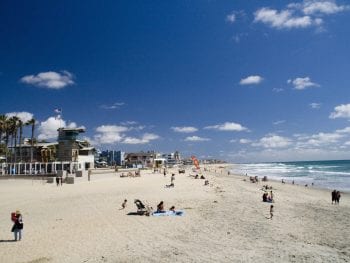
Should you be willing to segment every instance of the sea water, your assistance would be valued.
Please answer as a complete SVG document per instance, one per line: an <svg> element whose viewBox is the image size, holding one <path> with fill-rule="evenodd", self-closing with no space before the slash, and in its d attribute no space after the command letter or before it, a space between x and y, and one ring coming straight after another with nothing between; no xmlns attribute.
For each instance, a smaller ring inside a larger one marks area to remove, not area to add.
<svg viewBox="0 0 350 263"><path fill-rule="evenodd" d="M235 174L241 174L251 176L256 176L261 177L266 176L272 179L280 180L284 179L287 183L291 183L293 181L297 184L307 184L311 186L312 184L317 187L329 189L334 189L346 191L350 191L350 160L332 160L330 161L308 161L292 162L260 163L236 164L231 168L231 172Z"/></svg>

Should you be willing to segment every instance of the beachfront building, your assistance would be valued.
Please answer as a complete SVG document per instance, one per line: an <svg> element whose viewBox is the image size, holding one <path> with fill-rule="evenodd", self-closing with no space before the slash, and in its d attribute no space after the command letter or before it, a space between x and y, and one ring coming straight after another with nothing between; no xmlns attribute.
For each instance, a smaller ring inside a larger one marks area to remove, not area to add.
<svg viewBox="0 0 350 263"><path fill-rule="evenodd" d="M142 152L130 153L126 153L125 156L125 166L129 167L146 168L153 168L154 166L154 159L155 159L157 155L154 151L150 151L146 152L140 151Z"/></svg>
<svg viewBox="0 0 350 263"><path fill-rule="evenodd" d="M160 158L165 159L166 161L166 166L170 167L178 165L181 163L181 157L179 152L177 151L176 151L172 153L162 154Z"/></svg>
<svg viewBox="0 0 350 263"><path fill-rule="evenodd" d="M48 174L55 173L59 170L66 170L72 173L76 171L89 169L94 167L94 155L95 149L89 145L87 141L78 140L78 135L86 130L80 129L60 128L58 131L58 141L49 143L46 142L36 143L33 146L26 140L18 146L9 148L16 154L12 154L20 157L20 162L12 163L10 158L7 162L1 164L0 170L0 174ZM33 150L33 156L30 155Z"/></svg>
<svg viewBox="0 0 350 263"><path fill-rule="evenodd" d="M113 166L116 165L120 166L124 166L125 162L124 160L125 154L125 152L112 150L104 150L106 151L102 151L99 156L99 162L104 161L105 161L107 165Z"/></svg>

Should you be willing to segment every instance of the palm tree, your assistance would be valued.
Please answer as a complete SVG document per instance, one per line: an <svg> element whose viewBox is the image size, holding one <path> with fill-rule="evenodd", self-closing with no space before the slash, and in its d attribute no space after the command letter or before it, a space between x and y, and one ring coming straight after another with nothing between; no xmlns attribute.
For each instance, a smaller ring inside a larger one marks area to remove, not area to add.
<svg viewBox="0 0 350 263"><path fill-rule="evenodd" d="M31 125L31 142L30 140L31 146L30 161L33 162L33 155L34 139L35 123L36 122L34 118L33 118L27 122L26 125Z"/></svg>
<svg viewBox="0 0 350 263"><path fill-rule="evenodd" d="M16 152L17 143L18 125L20 119L16 116L14 116L10 118L9 121L8 132L10 136L11 134L11 143L12 149L14 149L14 160L12 159L13 162L16 162L17 160L17 150ZM13 146L13 142L14 140L14 144ZM14 145L14 148L13 147Z"/></svg>
<svg viewBox="0 0 350 263"><path fill-rule="evenodd" d="M0 116L0 144L2 144L3 136L4 133L6 132L7 120L8 119L6 115L2 114ZM6 150L5 147L5 143L4 145L3 149L4 151Z"/></svg>
<svg viewBox="0 0 350 263"><path fill-rule="evenodd" d="M19 118L17 125L18 123L18 128L20 132L19 133L19 146L20 160L18 161L22 162L22 144L23 130L23 126L24 124L22 120L20 119Z"/></svg>

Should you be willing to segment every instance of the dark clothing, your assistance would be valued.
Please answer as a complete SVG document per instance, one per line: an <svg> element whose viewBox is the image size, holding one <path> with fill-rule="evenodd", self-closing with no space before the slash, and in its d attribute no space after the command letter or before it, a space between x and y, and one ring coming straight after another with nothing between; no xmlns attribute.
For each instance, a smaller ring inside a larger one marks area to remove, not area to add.
<svg viewBox="0 0 350 263"><path fill-rule="evenodd" d="M333 190L331 194L332 198L332 205L333 203L334 202L336 201L336 197L337 193L335 189L334 192Z"/></svg>
<svg viewBox="0 0 350 263"><path fill-rule="evenodd" d="M336 194L335 203L338 204L339 204L339 201L341 196L339 191L337 191Z"/></svg>

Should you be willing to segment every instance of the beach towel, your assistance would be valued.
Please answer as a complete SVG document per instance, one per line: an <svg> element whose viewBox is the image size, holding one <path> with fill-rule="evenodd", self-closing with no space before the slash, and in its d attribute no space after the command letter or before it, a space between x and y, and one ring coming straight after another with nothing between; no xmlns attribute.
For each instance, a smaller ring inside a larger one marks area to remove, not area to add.
<svg viewBox="0 0 350 263"><path fill-rule="evenodd" d="M151 215L156 216L182 216L184 215L184 211L182 210L176 210L175 212L171 211L159 212L155 212Z"/></svg>

